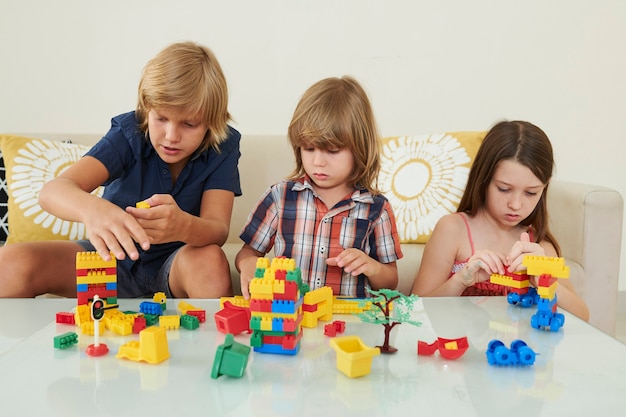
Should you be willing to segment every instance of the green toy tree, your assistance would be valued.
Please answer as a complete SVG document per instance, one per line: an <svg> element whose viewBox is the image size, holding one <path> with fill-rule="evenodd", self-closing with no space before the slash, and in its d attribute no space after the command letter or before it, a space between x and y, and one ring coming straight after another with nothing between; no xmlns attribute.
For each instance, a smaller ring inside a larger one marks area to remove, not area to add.
<svg viewBox="0 0 626 417"><path fill-rule="evenodd" d="M372 298L365 300L361 303L364 308L370 302L373 308L366 309L361 313L356 314L362 322L377 324L382 324L384 327L384 341L381 346L377 346L382 353L395 353L398 349L390 345L390 334L392 329L397 325L404 323L408 323L415 326L421 326L421 322L415 321L410 319L414 304L417 300L419 296L413 295L407 296L396 290L384 289L379 290L368 290Z"/></svg>

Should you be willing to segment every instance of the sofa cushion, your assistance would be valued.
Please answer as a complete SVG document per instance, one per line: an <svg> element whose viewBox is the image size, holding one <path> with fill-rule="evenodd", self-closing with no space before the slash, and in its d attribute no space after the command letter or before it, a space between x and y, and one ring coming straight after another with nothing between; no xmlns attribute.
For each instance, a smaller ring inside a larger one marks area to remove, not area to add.
<svg viewBox="0 0 626 417"><path fill-rule="evenodd" d="M401 243L426 243L437 221L444 215L456 211L465 187L470 167L486 132L453 132L414 136L388 137L383 139L382 164L379 185L393 207Z"/></svg>
<svg viewBox="0 0 626 417"><path fill-rule="evenodd" d="M67 240L86 239L85 227L81 223L64 221L44 211L38 204L38 194L44 183L55 177L80 158L90 148L87 146L12 135L0 135L0 148L3 158L5 170L5 180L7 192L8 228L7 244L18 242L38 240L55 240L60 239ZM103 188L99 187L94 193L102 196Z"/></svg>
<svg viewBox="0 0 626 417"><path fill-rule="evenodd" d="M3 158L1 148L0 151L0 242L5 242L8 234L8 190L5 177L5 170Z"/></svg>

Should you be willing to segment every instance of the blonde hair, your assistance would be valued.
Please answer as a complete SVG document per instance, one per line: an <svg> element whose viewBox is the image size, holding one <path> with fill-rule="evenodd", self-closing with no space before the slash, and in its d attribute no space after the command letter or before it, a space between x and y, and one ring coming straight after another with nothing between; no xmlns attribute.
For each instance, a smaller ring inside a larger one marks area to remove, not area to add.
<svg viewBox="0 0 626 417"><path fill-rule="evenodd" d="M181 113L187 113L193 117L198 117L209 127L199 150L204 151L210 146L219 151L219 145L228 137L229 129L227 124L231 117L228 111L228 91L226 81L219 63L213 53L208 48L193 42L181 42L169 45L148 62L144 68L138 89L138 101L136 111L141 130L148 135L148 113L151 109L172 108Z"/></svg>
<svg viewBox="0 0 626 417"><path fill-rule="evenodd" d="M294 180L305 175L301 154L301 147L313 146L323 149L349 148L353 154L355 163L353 171L348 180L349 186L365 188L373 194L380 194L378 187L378 178L380 166L381 143L371 105L366 93L357 81L348 75L340 78L332 77L319 81L306 90L295 110L287 132L293 149L297 166L288 178Z"/></svg>

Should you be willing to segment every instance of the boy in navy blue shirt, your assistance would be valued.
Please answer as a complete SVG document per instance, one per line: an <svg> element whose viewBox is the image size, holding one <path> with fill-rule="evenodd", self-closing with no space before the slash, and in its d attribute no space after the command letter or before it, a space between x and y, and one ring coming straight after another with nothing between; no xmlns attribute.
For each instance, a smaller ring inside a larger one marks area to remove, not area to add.
<svg viewBox="0 0 626 417"><path fill-rule="evenodd" d="M191 42L169 45L145 66L139 86L137 110L113 118L110 130L85 156L43 187L39 198L41 207L60 218L85 223L90 241L58 241L17 243L1 248L0 297L30 297L45 293L76 297L75 261L77 252L96 250L107 261L112 253L117 260L118 297L152 296L156 292L164 292L169 297L213 298L232 294L229 265L221 246L227 240L234 197L241 194L238 167L240 134L226 123L230 120L227 86L219 63L209 49ZM91 194L100 184L106 186L102 199ZM149 208L135 208L136 202L146 202Z"/></svg>

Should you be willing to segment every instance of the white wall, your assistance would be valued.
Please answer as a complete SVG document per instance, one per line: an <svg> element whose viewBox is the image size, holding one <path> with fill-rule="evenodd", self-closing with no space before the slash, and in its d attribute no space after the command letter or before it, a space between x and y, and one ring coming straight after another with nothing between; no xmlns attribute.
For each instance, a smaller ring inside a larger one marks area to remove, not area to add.
<svg viewBox="0 0 626 417"><path fill-rule="evenodd" d="M377 0L250 0L228 1L190 0L61 0L0 0L0 132L105 133L111 116L134 108L137 82L144 63L169 42L193 39L212 48L221 62L230 85L231 110L242 133L269 134L284 133L299 95L312 83L326 76L352 74L364 84L371 97L383 135L416 134L443 131L488 129L497 119L525 119L540 125L552 139L557 159L556 178L612 186L626 196L624 158L626 154L626 2L619 0L473 0ZM626 257L622 256L620 290L626 290Z"/></svg>

